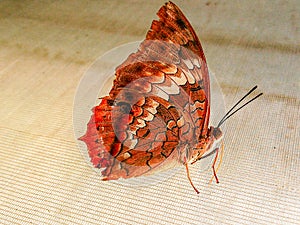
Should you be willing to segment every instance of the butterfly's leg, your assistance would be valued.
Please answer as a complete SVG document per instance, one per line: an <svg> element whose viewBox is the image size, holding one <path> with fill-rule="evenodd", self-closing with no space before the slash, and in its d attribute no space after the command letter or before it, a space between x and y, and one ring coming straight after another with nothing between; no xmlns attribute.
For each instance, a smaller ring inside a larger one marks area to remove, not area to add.
<svg viewBox="0 0 300 225"><path fill-rule="evenodd" d="M221 165L224 153L224 143L222 140L221 150L220 148L220 153L219 162L216 168L215 167L215 172L216 174L219 169ZM209 182L211 184L212 181L215 176L213 175ZM215 153L217 149L216 148L213 152Z"/></svg>
<svg viewBox="0 0 300 225"><path fill-rule="evenodd" d="M219 148L216 149L216 154L212 165L213 173L216 180L216 183L219 183L219 181L216 173L215 166L218 156L219 150Z"/></svg>
<svg viewBox="0 0 300 225"><path fill-rule="evenodd" d="M200 193L194 185L191 179L189 170L188 165L188 163L185 156L184 159L184 163L186 168L187 174L188 179L191 185L198 195Z"/></svg>

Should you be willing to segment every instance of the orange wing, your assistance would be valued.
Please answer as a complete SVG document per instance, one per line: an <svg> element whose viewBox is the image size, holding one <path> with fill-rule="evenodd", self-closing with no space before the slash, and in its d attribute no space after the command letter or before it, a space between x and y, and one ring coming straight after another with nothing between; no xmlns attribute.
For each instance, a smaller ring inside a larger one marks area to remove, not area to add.
<svg viewBox="0 0 300 225"><path fill-rule="evenodd" d="M79 139L86 143L94 167L102 168L103 180L134 177L167 169L182 164L184 157L191 158L191 148L198 143L199 139L207 136L209 117L209 82L208 71L204 54L199 41L192 27L178 7L171 2L167 2L158 12L159 20L152 22L151 28L148 32L145 40L141 43L138 52L130 55L116 70L114 84L108 96L102 99L101 103L93 109L93 114L88 124L86 134Z"/></svg>

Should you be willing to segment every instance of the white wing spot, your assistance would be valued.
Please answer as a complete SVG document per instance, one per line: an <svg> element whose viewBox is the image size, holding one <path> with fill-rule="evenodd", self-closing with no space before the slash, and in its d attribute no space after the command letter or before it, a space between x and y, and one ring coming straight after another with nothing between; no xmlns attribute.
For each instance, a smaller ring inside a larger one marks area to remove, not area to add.
<svg viewBox="0 0 300 225"><path fill-rule="evenodd" d="M127 152L126 151L123 155L124 159L127 159L131 157L131 155Z"/></svg>
<svg viewBox="0 0 300 225"><path fill-rule="evenodd" d="M195 58L193 61L193 64L199 68L201 68L201 65L198 59Z"/></svg>
<svg viewBox="0 0 300 225"><path fill-rule="evenodd" d="M185 75L184 75L181 71L180 76L181 77L171 76L171 78L177 85L181 86L185 84L186 84L187 80Z"/></svg>
<svg viewBox="0 0 300 225"><path fill-rule="evenodd" d="M190 70L194 68L194 66L192 62L188 59L183 59L183 61L186 65L188 68L189 70L190 68Z"/></svg>
<svg viewBox="0 0 300 225"><path fill-rule="evenodd" d="M123 144L129 148L130 149L134 149L138 142L138 140L133 138L133 137L132 133L128 133L127 131L128 136L129 137L125 140Z"/></svg>
<svg viewBox="0 0 300 225"><path fill-rule="evenodd" d="M144 120L139 118L135 119L137 120L138 124L136 124L136 126L142 128L146 126L146 124Z"/></svg>
<svg viewBox="0 0 300 225"><path fill-rule="evenodd" d="M155 86L153 86L152 91L152 93L161 98L166 100L167 102L169 99L169 95L163 91L159 88Z"/></svg>
<svg viewBox="0 0 300 225"><path fill-rule="evenodd" d="M189 70L182 69L182 70L186 76L188 80L188 81L190 84L194 84L195 82L195 77L191 74Z"/></svg>
<svg viewBox="0 0 300 225"><path fill-rule="evenodd" d="M177 120L177 125L179 128L183 126L185 122L183 116L181 116L180 119Z"/></svg>
<svg viewBox="0 0 300 225"><path fill-rule="evenodd" d="M147 113L147 116L142 117L141 115L142 120L143 119L146 121L152 121L154 117L154 115L150 113Z"/></svg>
<svg viewBox="0 0 300 225"><path fill-rule="evenodd" d="M158 85L156 86L158 86L165 92L170 95L180 94L179 93L180 91L178 86L172 81L171 80L171 84L170 86L165 84L165 83Z"/></svg>
<svg viewBox="0 0 300 225"><path fill-rule="evenodd" d="M159 105L159 103L151 99L148 99L151 101L149 102L151 106L145 105L144 108L145 109L149 112L154 115L155 113L156 115L157 111L156 109Z"/></svg>

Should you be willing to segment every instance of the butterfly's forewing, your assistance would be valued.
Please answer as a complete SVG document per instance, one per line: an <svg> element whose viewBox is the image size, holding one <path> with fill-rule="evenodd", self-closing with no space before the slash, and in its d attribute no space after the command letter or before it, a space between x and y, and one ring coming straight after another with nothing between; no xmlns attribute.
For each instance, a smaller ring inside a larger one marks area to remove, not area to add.
<svg viewBox="0 0 300 225"><path fill-rule="evenodd" d="M88 124L87 133L80 139L86 142L91 160L94 166L102 169L103 180L134 177L170 168L183 163L183 157L191 157L191 150L201 137L206 137L208 131L209 109L209 80L206 62L201 45L192 27L177 6L169 2L158 11L159 20L153 22L145 40L141 44L138 52L130 55L116 70L114 84L108 96L102 99L101 103L93 109L93 114Z"/></svg>

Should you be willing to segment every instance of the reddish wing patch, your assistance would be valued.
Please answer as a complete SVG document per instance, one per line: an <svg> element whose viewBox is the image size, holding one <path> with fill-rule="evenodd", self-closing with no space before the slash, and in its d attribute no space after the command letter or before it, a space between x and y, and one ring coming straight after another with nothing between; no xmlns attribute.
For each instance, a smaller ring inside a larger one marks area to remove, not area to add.
<svg viewBox="0 0 300 225"><path fill-rule="evenodd" d="M99 105L93 109L93 114L88 124L86 134L79 139L86 143L91 161L95 167L102 168L102 175L104 180L134 177L167 169L185 163L183 159L188 156L188 161L192 155L191 150L201 139L206 138L208 134L209 108L209 82L208 71L204 54L199 41L193 29L187 19L175 4L168 2L158 11L159 20L152 22L151 28L148 32L146 38L141 44L138 51L127 58L116 70L114 84L108 96L104 97Z"/></svg>

